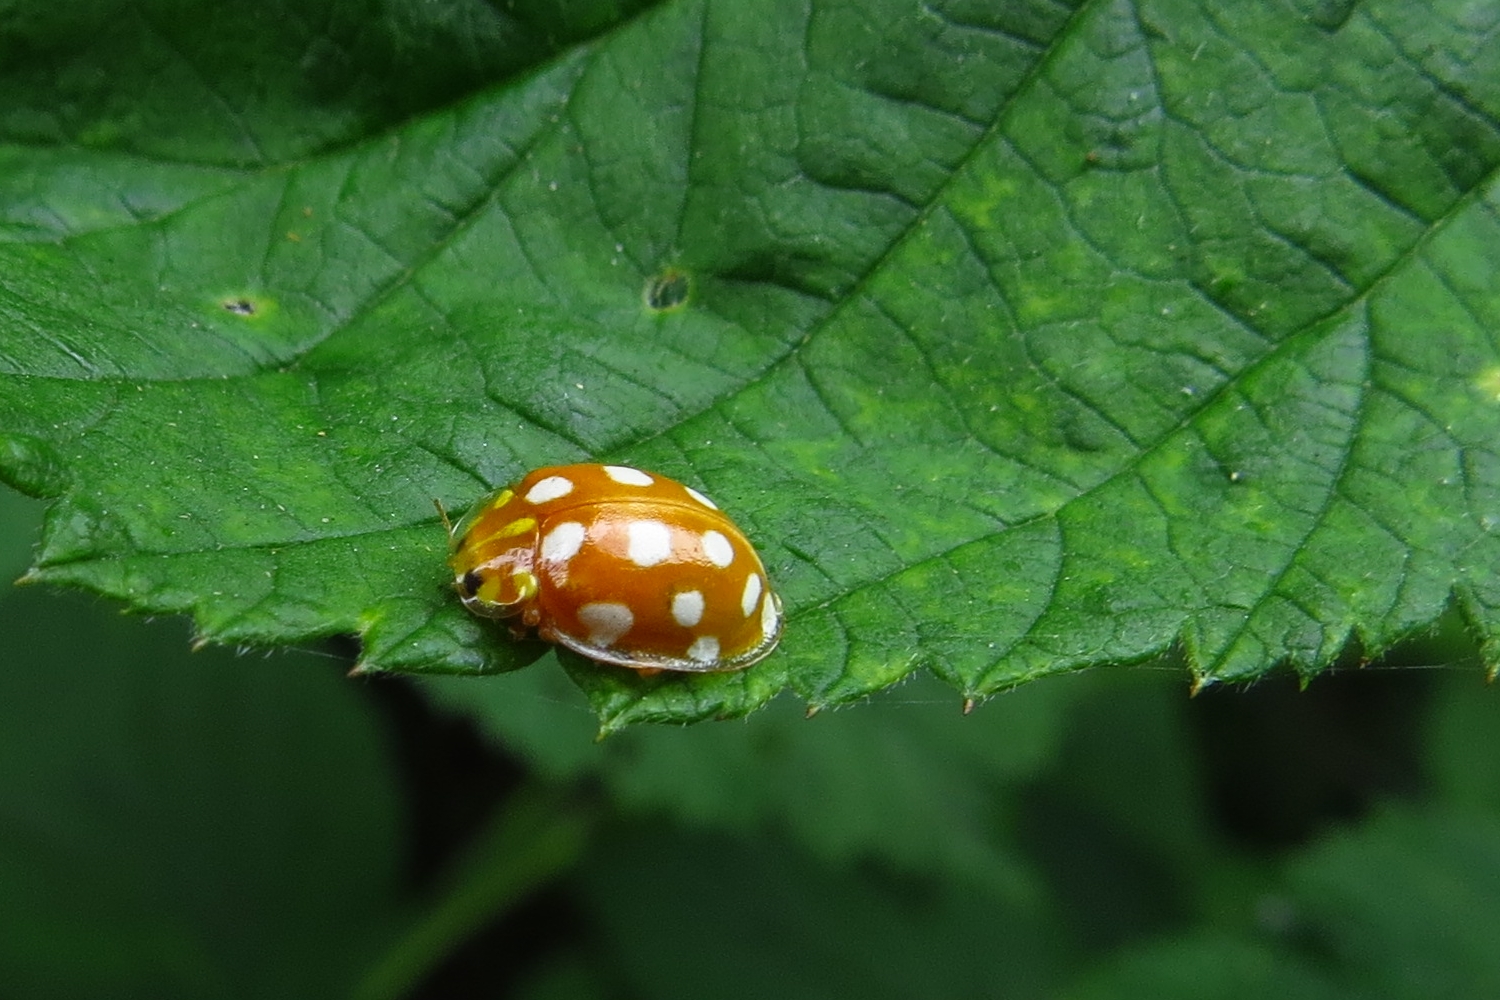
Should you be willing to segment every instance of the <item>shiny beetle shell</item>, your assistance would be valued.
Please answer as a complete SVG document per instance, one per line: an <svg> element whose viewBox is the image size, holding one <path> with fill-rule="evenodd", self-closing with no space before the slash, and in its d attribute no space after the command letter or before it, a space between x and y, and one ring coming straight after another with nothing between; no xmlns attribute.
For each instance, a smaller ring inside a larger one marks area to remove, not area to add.
<svg viewBox="0 0 1500 1000"><path fill-rule="evenodd" d="M735 524L702 494L665 476L623 466L580 464L540 468L482 500L452 531L450 564L463 605L476 615L506 619L592 659L637 669L699 672L739 670L761 660L776 647L782 628L781 604L753 547Z"/></svg>

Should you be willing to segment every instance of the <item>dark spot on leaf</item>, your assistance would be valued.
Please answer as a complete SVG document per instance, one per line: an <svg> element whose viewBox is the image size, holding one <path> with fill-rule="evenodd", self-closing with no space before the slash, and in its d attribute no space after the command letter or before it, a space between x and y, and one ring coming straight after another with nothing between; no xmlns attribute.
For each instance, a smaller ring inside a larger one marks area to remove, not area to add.
<svg viewBox="0 0 1500 1000"><path fill-rule="evenodd" d="M1086 454L1098 454L1110 451L1115 442L1108 432L1098 424L1076 416L1065 416L1055 430L1062 444L1076 452Z"/></svg>
<svg viewBox="0 0 1500 1000"><path fill-rule="evenodd" d="M667 311L682 306L688 299L692 287L688 273L673 269L669 269L649 279L643 294L648 307L656 311Z"/></svg>
<svg viewBox="0 0 1500 1000"><path fill-rule="evenodd" d="M1344 26L1352 14L1356 0L1299 0L1298 6L1303 9L1308 19L1321 30L1330 34L1337 32Z"/></svg>
<svg viewBox="0 0 1500 1000"><path fill-rule="evenodd" d="M223 307L230 313L241 316L254 316L257 311L255 304L247 298L239 297L225 300Z"/></svg>

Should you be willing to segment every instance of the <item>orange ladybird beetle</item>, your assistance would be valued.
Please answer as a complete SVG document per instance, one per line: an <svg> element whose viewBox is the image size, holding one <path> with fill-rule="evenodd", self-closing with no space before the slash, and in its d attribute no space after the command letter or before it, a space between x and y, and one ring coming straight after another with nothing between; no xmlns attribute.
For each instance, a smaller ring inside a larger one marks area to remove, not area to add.
<svg viewBox="0 0 1500 1000"><path fill-rule="evenodd" d="M767 656L779 642L783 610L756 552L739 528L702 493L664 476L624 466L577 464L536 469L513 487L501 489L482 500L449 533L455 586L467 610L484 617L515 619L517 633L534 627L542 639L560 644L594 660L646 671L727 671L745 668Z"/></svg>

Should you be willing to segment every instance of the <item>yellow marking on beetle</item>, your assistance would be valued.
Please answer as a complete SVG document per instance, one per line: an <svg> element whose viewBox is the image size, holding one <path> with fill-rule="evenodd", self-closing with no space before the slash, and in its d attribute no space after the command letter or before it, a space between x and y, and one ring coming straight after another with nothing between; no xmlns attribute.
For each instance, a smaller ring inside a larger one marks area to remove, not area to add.
<svg viewBox="0 0 1500 1000"><path fill-rule="evenodd" d="M509 489L504 489L494 497L492 501L489 505L489 509L493 510L503 507L513 499L515 495L513 491Z"/></svg>
<svg viewBox="0 0 1500 1000"><path fill-rule="evenodd" d="M539 585L535 575L525 570L518 570L512 573L513 582L517 590L520 601L528 600L536 595Z"/></svg>
<svg viewBox="0 0 1500 1000"><path fill-rule="evenodd" d="M485 545L527 533L534 530L537 526L536 518L522 517L508 523L477 541L477 545Z"/></svg>
<svg viewBox="0 0 1500 1000"><path fill-rule="evenodd" d="M514 520L503 527L493 536L499 538L511 537L535 530L537 523L536 518L525 517Z"/></svg>

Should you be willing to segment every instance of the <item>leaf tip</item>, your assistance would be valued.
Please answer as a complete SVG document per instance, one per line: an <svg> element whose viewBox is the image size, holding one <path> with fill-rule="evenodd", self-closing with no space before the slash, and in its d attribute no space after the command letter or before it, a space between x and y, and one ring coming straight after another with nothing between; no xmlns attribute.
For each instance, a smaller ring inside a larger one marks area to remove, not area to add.
<svg viewBox="0 0 1500 1000"><path fill-rule="evenodd" d="M819 704L809 703L805 710L804 718L810 720L821 712L824 706Z"/></svg>
<svg viewBox="0 0 1500 1000"><path fill-rule="evenodd" d="M966 695L963 699L962 703L961 714L966 717L971 714L977 704L976 698L971 695Z"/></svg>

